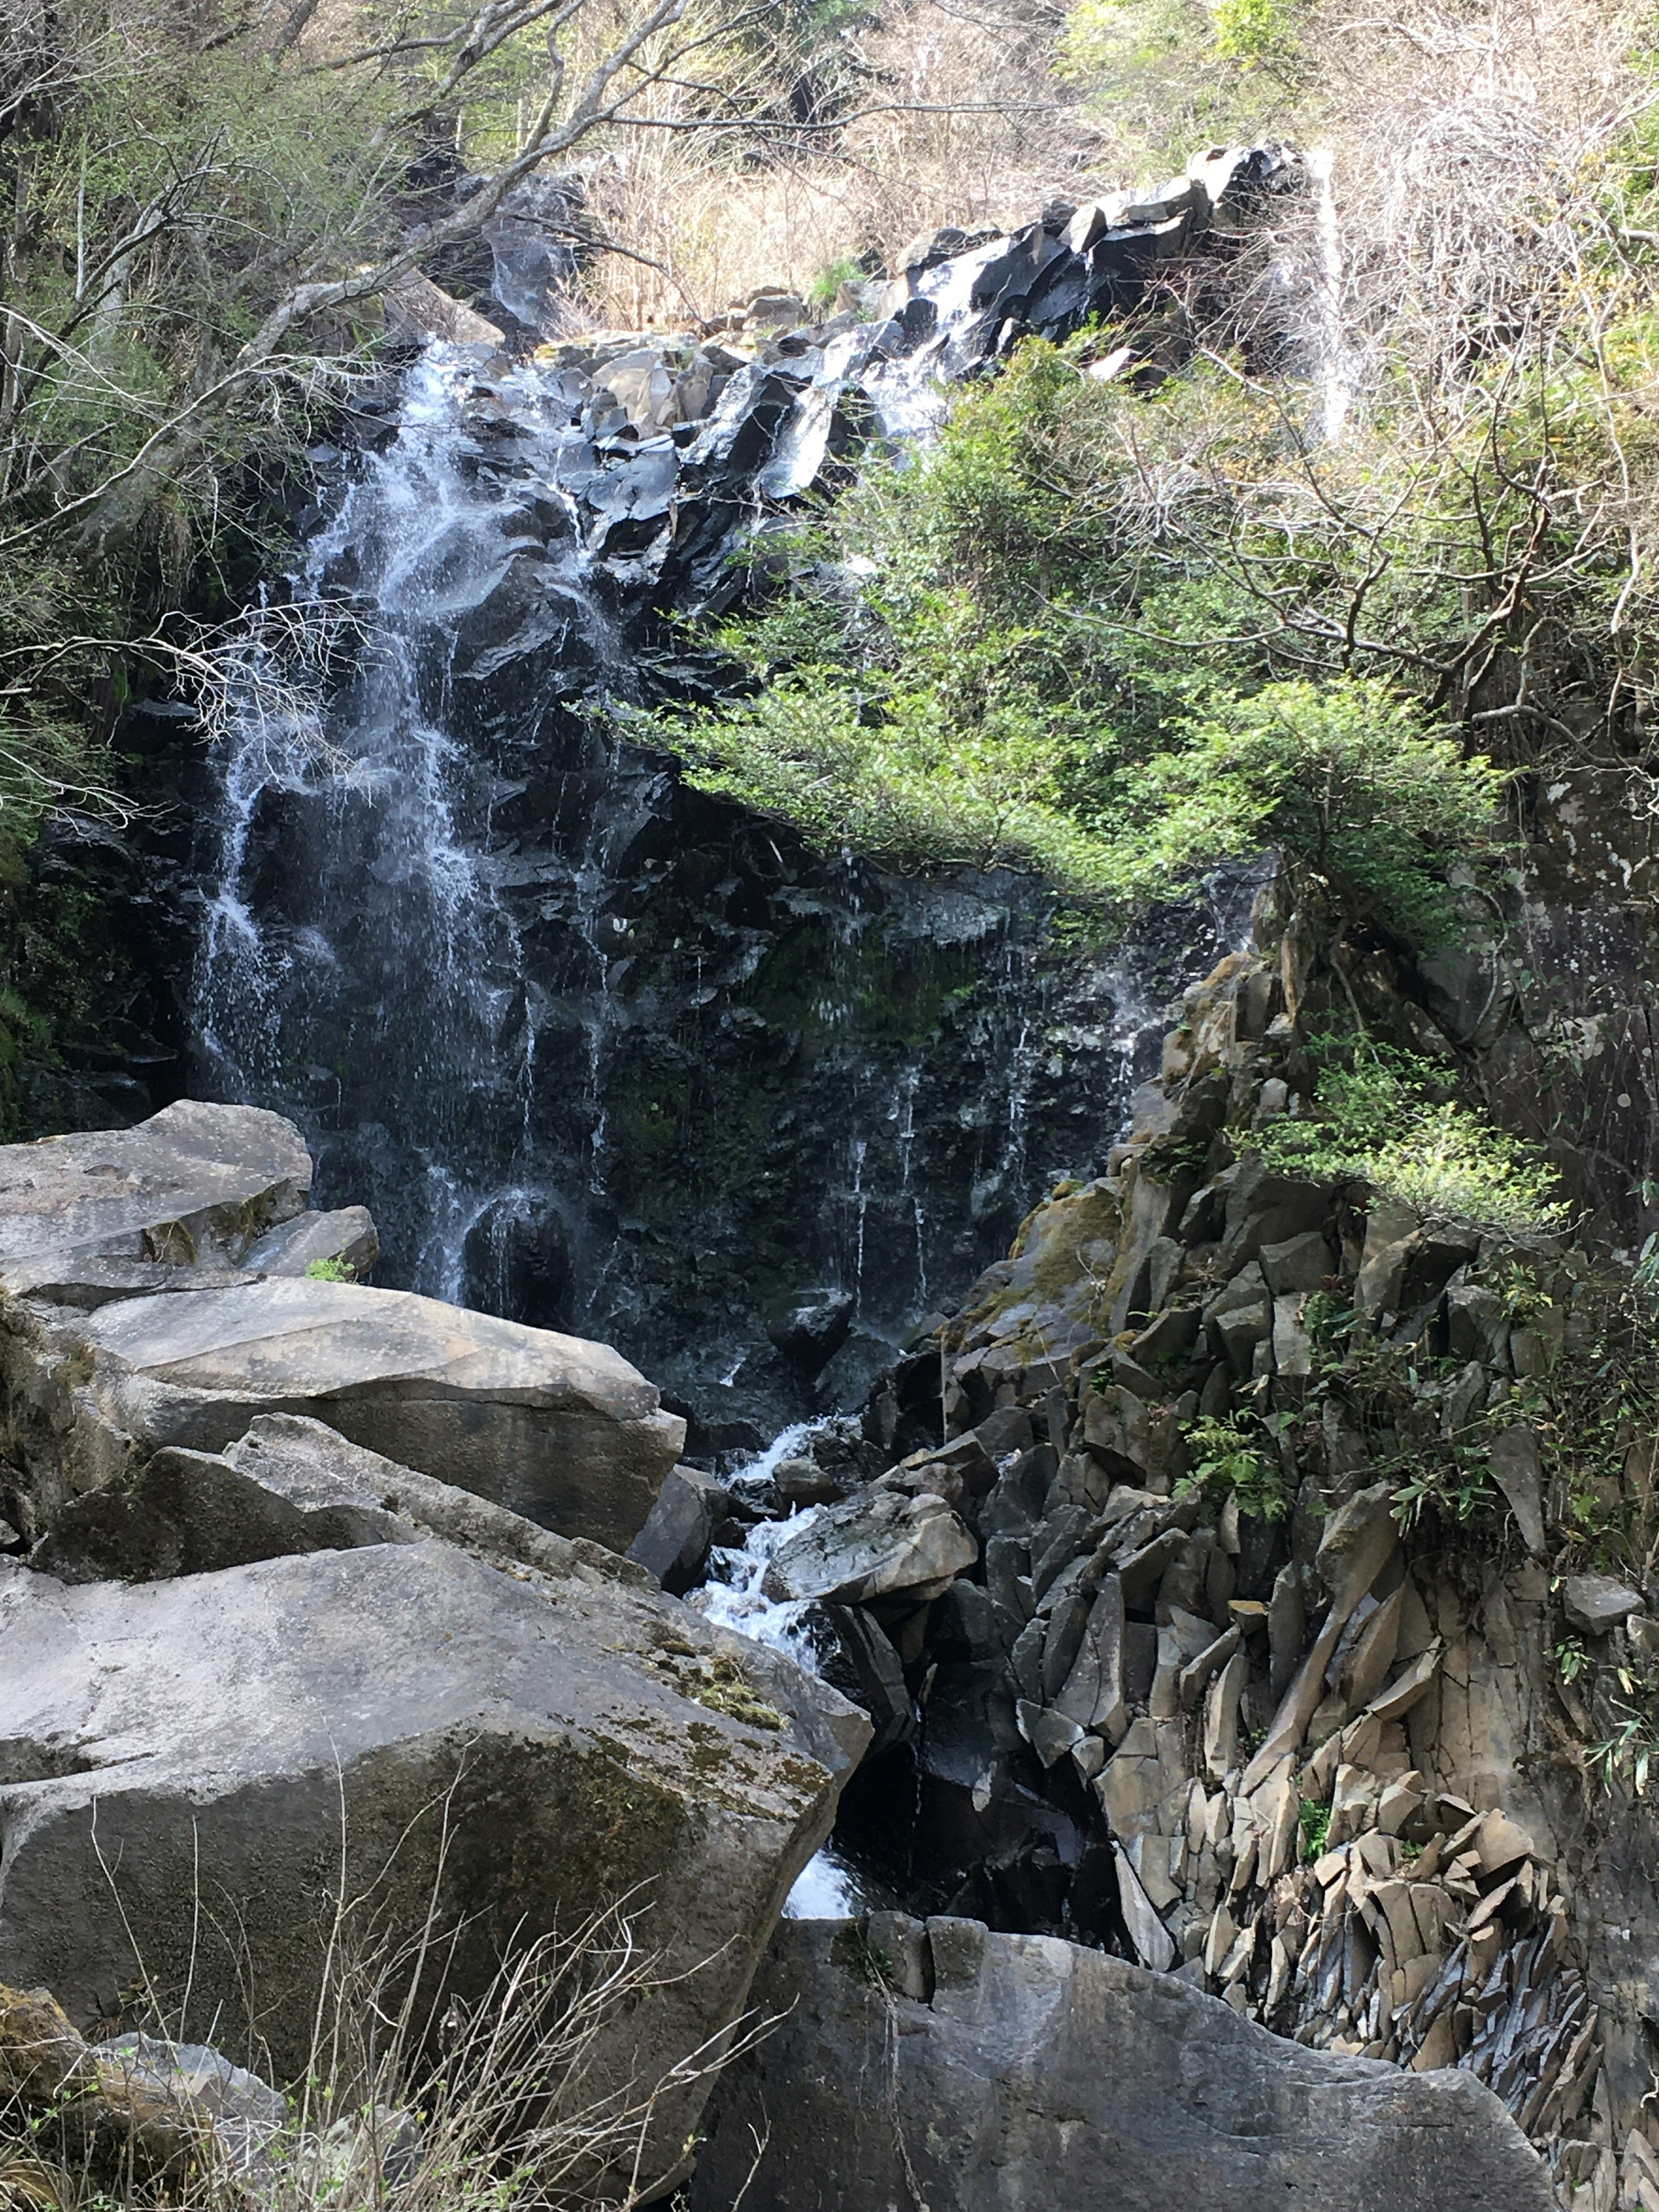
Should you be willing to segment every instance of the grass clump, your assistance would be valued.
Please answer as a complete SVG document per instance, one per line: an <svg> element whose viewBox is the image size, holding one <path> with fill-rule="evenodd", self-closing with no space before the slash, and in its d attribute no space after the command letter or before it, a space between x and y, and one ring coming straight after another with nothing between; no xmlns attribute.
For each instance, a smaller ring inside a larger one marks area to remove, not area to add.
<svg viewBox="0 0 1659 2212"><path fill-rule="evenodd" d="M328 1257L313 1260L305 1270L307 1279L333 1283L354 1283L357 1279L356 1270L349 1263L337 1257Z"/></svg>

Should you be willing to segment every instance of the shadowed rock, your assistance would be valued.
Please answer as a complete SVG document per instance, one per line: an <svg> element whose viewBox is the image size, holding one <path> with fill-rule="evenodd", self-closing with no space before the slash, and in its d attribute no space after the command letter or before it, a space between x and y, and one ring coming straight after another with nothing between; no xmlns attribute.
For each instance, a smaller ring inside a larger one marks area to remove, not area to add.
<svg viewBox="0 0 1659 2212"><path fill-rule="evenodd" d="M1312 2051L1273 2036L1186 1984L1052 1938L992 1935L976 1922L935 1918L926 1924L933 1990L930 2004L881 1986L881 1965L851 1922L787 1922L780 1928L754 1995L769 2010L795 2007L781 2029L726 2075L717 2092L690 2199L692 2212L726 2212L770 2125L744 2204L748 2212L925 2203L934 2212L1138 2212L1220 2204L1238 2212L1547 2212L1555 2201L1545 2168L1495 2097L1463 2072L1403 2073L1388 2065Z"/></svg>

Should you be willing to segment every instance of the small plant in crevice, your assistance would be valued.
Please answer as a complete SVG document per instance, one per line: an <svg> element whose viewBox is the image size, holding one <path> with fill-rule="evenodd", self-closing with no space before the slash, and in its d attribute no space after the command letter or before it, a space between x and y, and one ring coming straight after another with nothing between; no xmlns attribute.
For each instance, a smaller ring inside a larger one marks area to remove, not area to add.
<svg viewBox="0 0 1659 2212"><path fill-rule="evenodd" d="M1491 1478L1489 1456L1479 1445L1453 1440L1438 1453L1417 1461L1407 1479L1393 1492L1392 1511L1403 1534L1416 1530L1426 1515L1462 1528L1469 1526L1480 1514L1497 1504L1500 1496Z"/></svg>
<svg viewBox="0 0 1659 2212"><path fill-rule="evenodd" d="M1294 1501L1294 1492L1266 1430L1248 1415L1227 1419L1202 1417L1186 1432L1190 1466L1178 1486L1177 1495L1200 1494L1207 1510L1218 1511L1231 1497L1237 1499L1240 1516L1272 1523L1285 1519Z"/></svg>
<svg viewBox="0 0 1659 2212"><path fill-rule="evenodd" d="M1608 1789L1621 1781L1638 1796L1644 1796L1659 1747L1659 1684L1651 1664L1633 1656L1604 1671L1595 1685L1593 1708L1607 1732L1587 1747L1587 1761Z"/></svg>
<svg viewBox="0 0 1659 2212"><path fill-rule="evenodd" d="M1331 1808L1321 1801L1304 1799L1299 1805L1298 1823L1307 1859L1310 1861L1319 1858L1325 1851L1332 1815Z"/></svg>
<svg viewBox="0 0 1659 2212"><path fill-rule="evenodd" d="M866 1930L859 1929L851 1933L847 1948L846 1964L854 1976L872 1988L881 1990L890 1990L895 1982L896 1972L896 1962L884 1947L871 1939Z"/></svg>
<svg viewBox="0 0 1659 2212"><path fill-rule="evenodd" d="M331 1283L355 1283L357 1279L356 1271L349 1262L338 1257L329 1257L314 1260L307 1266L306 1275L307 1279Z"/></svg>

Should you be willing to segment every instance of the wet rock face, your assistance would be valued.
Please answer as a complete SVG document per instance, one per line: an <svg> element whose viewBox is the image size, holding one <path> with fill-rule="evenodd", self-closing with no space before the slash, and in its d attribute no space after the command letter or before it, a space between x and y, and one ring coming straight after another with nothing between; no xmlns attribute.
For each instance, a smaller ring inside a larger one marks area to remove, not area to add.
<svg viewBox="0 0 1659 2212"><path fill-rule="evenodd" d="M756 1996L790 2016L717 2090L690 2197L691 2212L724 2212L760 2154L745 2202L765 2212L924 2201L937 2212L1016 2212L1036 2200L1057 2212L1161 2212L1178 2203L1275 2212L1288 2201L1318 2212L1547 2212L1555 2202L1546 2170L1495 2099L1464 2075L1408 2075L1360 2060L1330 2057L1268 2035L1192 1988L1054 1939L991 1934L975 1921L940 1917L923 1924L885 1912L865 1922L785 1922L769 1953Z"/></svg>
<svg viewBox="0 0 1659 2212"><path fill-rule="evenodd" d="M123 916L179 1060L147 1064L151 1103L185 1086L276 1106L305 1129L328 1200L369 1202L384 1244L380 1280L615 1342L647 1362L711 1437L857 1401L906 1330L1001 1250L1045 1182L1104 1153L1130 1085L1153 1073L1156 1008L1223 950L1237 918L1227 902L1164 920L1125 963L1049 955L1042 895L1012 878L907 884L805 854L788 836L694 793L587 709L708 681L657 623L739 589L733 543L836 471L850 437L924 421L936 379L1002 352L1024 329L1060 336L1102 305L1132 301L1167 252L1226 245L1235 217L1301 173L1271 150L1146 198L1066 211L1001 240L926 241L872 323L792 320L799 303L757 299L736 330L702 337L572 341L516 366L486 349L438 344L360 410L361 448L319 457L326 487L295 592L370 603L374 636L333 690L323 732L243 732L203 762L185 726L136 715L132 741L181 805L133 856ZM768 1325L816 1291L853 1302L842 1343L776 1346ZM492 242L524 323L538 278L522 256L536 210L522 206Z"/></svg>

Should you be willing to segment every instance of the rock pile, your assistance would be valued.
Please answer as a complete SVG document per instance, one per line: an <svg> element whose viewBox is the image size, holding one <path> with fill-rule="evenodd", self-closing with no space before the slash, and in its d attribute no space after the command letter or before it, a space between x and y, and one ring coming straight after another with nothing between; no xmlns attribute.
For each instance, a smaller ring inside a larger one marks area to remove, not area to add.
<svg viewBox="0 0 1659 2212"><path fill-rule="evenodd" d="M648 2090L734 2017L787 1889L830 1827L840 1785L871 1737L864 1716L787 1658L710 1625L611 1548L637 1532L684 1433L643 1380L608 1349L390 1292L275 1270L321 1244L337 1261L370 1236L357 1218L306 1215L311 1165L291 1126L253 1109L179 1106L139 1127L0 1150L0 1362L8 1449L3 1511L22 1533L0 1566L0 1982L51 1990L77 2026L119 2024L137 1986L143 2025L267 2057L284 2080L307 2071L327 1970L334 1889L372 1899L376 1939L390 1958L431 1935L456 1997L488 1986L505 1948L630 1899L665 1978L594 2049L595 2080ZM687 2075L663 2099L647 2164L672 2168L705 2092Z"/></svg>
<svg viewBox="0 0 1659 2212"><path fill-rule="evenodd" d="M947 1590L915 1574L908 1606L888 1595L878 1613L914 1701L921 1808L912 1845L946 1910L1007 1927L1079 1936L1196 1986L1286 2039L1424 2074L1452 2068L1489 2087L1549 2160L1565 2203L1635 2205L1659 2142L1646 2136L1640 1991L1627 1992L1578 1868L1582 1814L1551 1773L1566 1710L1553 1656L1564 1630L1625 1667L1652 1629L1642 1592L1602 1574L1568 1575L1557 1615L1546 1559L1561 1541L1534 1436L1540 1400L1580 1328L1564 1255L1547 1246L1524 1255L1536 1295L1505 1300L1509 1247L1357 1191L1267 1171L1249 1139L1309 1082L1297 1019L1322 988L1302 939L1264 911L1261 948L1231 956L1191 995L1105 1176L1060 1188L951 1320L872 1399L866 1435L901 1447L930 1395L945 1432L786 1544L778 1556L812 1557L836 1527L891 1522L894 1495L949 1516L979 1556ZM1496 1514L1459 1553L1401 1500L1406 1473L1476 1437ZM871 1705L884 1741L896 1740L889 1711Z"/></svg>
<svg viewBox="0 0 1659 2212"><path fill-rule="evenodd" d="M574 532L587 551L623 583L672 598L684 610L724 605L740 586L726 556L766 508L805 494L860 440L913 428L931 411L930 386L1005 355L1028 332L1061 340L1094 318L1133 308L1162 265L1206 244L1218 251L1261 222L1274 198L1305 185L1301 161L1276 144L1206 151L1181 176L1148 193L1123 192L1080 206L1060 202L1009 234L945 229L915 240L878 299L865 294L828 319L814 320L801 299L780 290L760 290L714 331L603 333L536 349L544 397L568 408L571 432L552 483L527 488L526 526L556 539ZM492 338L434 286L402 289L394 303L400 326L493 350ZM482 360L474 414L481 465L510 484L517 428ZM1099 374L1121 374L1159 352L1155 333L1123 343L1096 367Z"/></svg>

